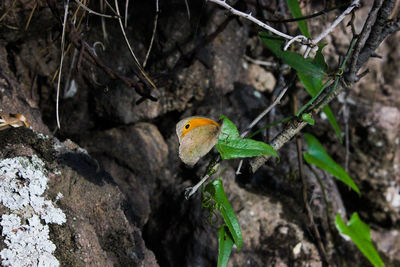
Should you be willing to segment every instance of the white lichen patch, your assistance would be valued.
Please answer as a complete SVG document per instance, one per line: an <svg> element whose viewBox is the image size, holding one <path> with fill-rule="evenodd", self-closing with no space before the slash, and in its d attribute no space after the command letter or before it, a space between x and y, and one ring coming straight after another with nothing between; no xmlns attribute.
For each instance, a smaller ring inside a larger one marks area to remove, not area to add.
<svg viewBox="0 0 400 267"><path fill-rule="evenodd" d="M386 199L391 205L392 206L396 208L400 208L400 187L395 184L394 185L387 188L386 193Z"/></svg>
<svg viewBox="0 0 400 267"><path fill-rule="evenodd" d="M46 188L47 178L42 171L44 163L34 155L31 162L27 157L6 158L0 161L0 201L3 205L12 210L21 209L29 204L30 200L30 195L39 195L43 194Z"/></svg>
<svg viewBox="0 0 400 267"><path fill-rule="evenodd" d="M40 139L45 140L45 139L49 139L49 136L45 135L41 133L37 133L37 137Z"/></svg>
<svg viewBox="0 0 400 267"><path fill-rule="evenodd" d="M0 251L0 255L3 260L2 263L3 266L59 266L59 261L51 254L55 251L56 247L49 239L49 229L47 225L42 225L38 216L34 215L29 219L27 225L21 225L21 219L16 214L11 214L9 215L3 215L0 225L2 226L2 233L5 237L5 244L9 247Z"/></svg>
<svg viewBox="0 0 400 267"><path fill-rule="evenodd" d="M27 225L21 225L21 219L17 214L3 215L0 223L3 228L2 233L6 238L5 242L8 248L2 250L0 254L3 266L58 266L58 260L51 254L55 249L54 244L49 240L48 231L48 226L41 223L40 219L44 220L45 224L52 223L61 224L66 221L66 217L62 210L55 207L51 201L46 199L42 196L46 189L48 180L44 166L44 162L34 154L31 158L27 157L21 157L9 158L0 160L0 202L6 207L25 218L29 218ZM32 258L32 263L26 263L31 260L27 258Z"/></svg>
<svg viewBox="0 0 400 267"><path fill-rule="evenodd" d="M62 193L60 192L58 192L58 193L55 200L56 202L64 197Z"/></svg>

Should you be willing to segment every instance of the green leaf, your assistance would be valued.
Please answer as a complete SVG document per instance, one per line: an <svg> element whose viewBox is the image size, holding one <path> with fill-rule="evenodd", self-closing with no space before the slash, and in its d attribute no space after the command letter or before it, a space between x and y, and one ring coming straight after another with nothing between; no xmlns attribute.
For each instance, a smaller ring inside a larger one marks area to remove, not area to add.
<svg viewBox="0 0 400 267"><path fill-rule="evenodd" d="M322 53L323 48L327 45L326 43L324 44L320 44L318 47L318 49L315 56L314 61L318 66L320 66L323 71L327 72L328 70L328 66L325 61L325 59Z"/></svg>
<svg viewBox="0 0 400 267"><path fill-rule="evenodd" d="M335 132L339 139L340 143L344 142L343 141L341 131L339 126L336 120L335 116L329 106L325 106L322 110L325 114L327 116L328 120L330 123Z"/></svg>
<svg viewBox="0 0 400 267"><path fill-rule="evenodd" d="M246 138L246 139L241 138L237 129L235 125L226 116L220 116L224 121L222 125L222 129L216 147L220 154L223 160L224 159L243 158L267 155L271 156L278 157L277 153L269 144L251 139Z"/></svg>
<svg viewBox="0 0 400 267"><path fill-rule="evenodd" d="M339 166L327 153L326 151L317 139L317 138L310 134L305 133L304 136L306 140L308 147L308 151L303 154L305 160L310 164L312 164L328 172L338 179L344 183L349 186L360 195L360 192L357 186L344 169Z"/></svg>
<svg viewBox="0 0 400 267"><path fill-rule="evenodd" d="M234 123L225 116L223 115L221 115L219 119L223 121L221 133L219 139L235 139L240 137L239 134L239 132L237 128Z"/></svg>
<svg viewBox="0 0 400 267"><path fill-rule="evenodd" d="M307 91L311 96L315 96L322 88L323 85L322 80L323 79L319 79L309 76L305 75L301 73L297 73L297 75L302 84L304 85Z"/></svg>
<svg viewBox="0 0 400 267"><path fill-rule="evenodd" d="M323 78L328 75L322 70L320 66L313 62L310 58L306 59L301 55L293 52L287 51L283 51L282 48L285 42L285 40L280 39L273 35L267 34L269 33L260 32L260 37L263 41L266 46L278 57L282 59L283 61L296 70L296 71L305 75L317 78Z"/></svg>
<svg viewBox="0 0 400 267"><path fill-rule="evenodd" d="M219 245L218 252L218 267L224 267L227 265L233 246L234 242L229 232L229 230L226 225L223 225L219 228L218 233L218 241Z"/></svg>
<svg viewBox="0 0 400 267"><path fill-rule="evenodd" d="M311 125L314 125L315 121L312 116L312 115L308 113L304 113L303 115L302 113L302 119L306 122Z"/></svg>
<svg viewBox="0 0 400 267"><path fill-rule="evenodd" d="M384 264L373 244L371 239L370 230L369 226L362 221L359 217L357 213L353 213L350 220L347 225L343 221L340 214L337 214L335 220L335 225L339 232L344 235L348 236L355 244L368 260L376 267L383 267Z"/></svg>
<svg viewBox="0 0 400 267"><path fill-rule="evenodd" d="M216 146L222 158L223 159L227 159L242 158L260 156L267 155L275 157L279 157L278 156L277 152L269 145L263 142L258 141L251 139L245 139L240 138L232 140L219 140Z"/></svg>
<svg viewBox="0 0 400 267"><path fill-rule="evenodd" d="M289 7L291 13L294 19L295 18L299 18L303 16L300 7L299 2L296 0L287 0L287 3ZM302 34L308 38L310 38L310 36L307 25L307 21L305 20L298 20L297 23Z"/></svg>
<svg viewBox="0 0 400 267"><path fill-rule="evenodd" d="M216 203L223 218L236 245L238 250L240 250L242 243L242 237L241 230L239 224L232 207L229 202L224 191L221 179L216 179L206 185L205 190L207 192L210 194Z"/></svg>
<svg viewBox="0 0 400 267"><path fill-rule="evenodd" d="M304 75L300 73L297 73L298 76L301 82L305 87L307 91L312 97L316 97L319 92L323 89L323 86L322 79L318 79ZM341 131L334 115L329 106L325 106L322 110L324 112L328 119L331 125L338 137L341 143L342 143L342 138Z"/></svg>

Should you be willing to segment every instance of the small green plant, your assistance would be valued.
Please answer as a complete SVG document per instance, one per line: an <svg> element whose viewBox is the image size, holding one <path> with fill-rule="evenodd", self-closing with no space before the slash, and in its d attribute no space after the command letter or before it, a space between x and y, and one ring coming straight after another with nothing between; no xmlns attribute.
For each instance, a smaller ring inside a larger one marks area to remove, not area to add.
<svg viewBox="0 0 400 267"><path fill-rule="evenodd" d="M220 213L225 223L219 227L218 234L219 249L218 250L218 267L222 267L226 266L234 244L235 244L238 250L240 250L242 243L242 236L240 227L236 216L226 196L221 179L215 179L206 185L205 188L203 186L202 195L202 206L209 211L211 216L217 211Z"/></svg>
<svg viewBox="0 0 400 267"><path fill-rule="evenodd" d="M284 51L282 48L285 42L282 38L261 31L259 36L267 47L279 58L295 70L300 81L312 98L297 111L295 115L267 125L259 129L249 136L250 138L264 129L277 124L293 120L302 121L313 126L315 122L313 115L321 109L327 117L340 142L342 143L342 137L340 129L335 117L326 100L337 90L340 82L344 83L342 77L347 61L353 50L355 39L350 43L349 48L344 58L333 72L329 70L322 52L326 44L319 45L314 58L305 58L300 54L290 51ZM239 223L227 198L223 188L222 180L219 178L208 183L202 190L202 199L203 207L209 210L211 215L218 211L225 222L219 227L218 234L219 247L218 258L218 267L226 266L232 249L235 244L239 251L242 245L242 237ZM269 156L278 157L277 152L268 144L247 138L241 138L235 125L227 117L222 116L224 123L216 147L222 159L242 158L260 156ZM375 266L384 266L383 262L372 243L369 226L360 219L357 213L354 213L348 223L343 222L340 214L336 214L335 225L339 233L349 237L369 261ZM344 169L331 158L316 137L310 134L304 134L308 149L303 155L306 162L324 170L348 186L359 195L362 195L356 184ZM303 17L298 0L286 0L293 17L298 18ZM297 23L302 34L310 40L310 36L306 20L298 20Z"/></svg>
<svg viewBox="0 0 400 267"><path fill-rule="evenodd" d="M226 266L234 244L239 251L242 246L242 236L240 226L232 207L228 200L224 190L222 180L218 178L210 182L205 186L202 187L202 206L210 212L210 216L215 215L216 211L220 213L224 222L219 228L218 233L218 240L219 244L218 255L218 267L222 267ZM266 155L278 157L277 152L268 144L248 138L241 138L238 130L234 123L225 116L220 116L223 122L220 136L216 145L222 159L245 158Z"/></svg>
<svg viewBox="0 0 400 267"><path fill-rule="evenodd" d="M370 233L370 229L368 225L363 222L359 217L357 213L353 213L350 220L347 225L343 221L340 214L337 214L335 220L335 225L341 234L348 236L356 245L360 250L375 267L382 267L385 265L373 245Z"/></svg>
<svg viewBox="0 0 400 267"><path fill-rule="evenodd" d="M281 50L285 42L285 41L272 35L262 32L261 31L260 36L264 43L273 53L287 64L297 71L297 75L309 94L313 97L307 104L302 107L296 115L299 116L318 98L331 83L336 82L329 80L323 83L324 79L329 78L325 61L321 52L324 46L320 46L317 55L321 55L313 59L308 58L306 59L301 55L293 52ZM342 142L341 132L334 115L328 105L323 110L341 142Z"/></svg>
<svg viewBox="0 0 400 267"><path fill-rule="evenodd" d="M336 90L343 73L347 60L351 54L355 43L354 39L350 45L346 55L337 70L332 74L328 74L328 67L322 53L325 44L319 46L314 59L306 58L299 54L292 52L282 50L284 41L272 35L265 33L260 33L260 36L266 46L280 59L297 71L297 75L306 90L311 95L312 99L296 112L296 116L311 125L315 124L311 114L311 112ZM374 266L384 266L383 262L373 245L371 240L369 227L359 218L357 213L354 213L347 226L342 220L340 214L336 214L335 225L341 234L347 235ZM304 134L308 147L308 151L303 154L305 161L318 167L326 171L347 185L359 195L362 195L357 186L345 170L338 165L328 154L316 137L310 134ZM332 112L327 105L322 110L326 115L341 143L342 138L340 129ZM302 17L301 9L297 0L287 0L288 5L293 17L296 18ZM298 20L298 25L302 34L308 38L310 37L306 22L302 20ZM317 103L313 103L324 93L326 94L324 98ZM330 86L330 91L326 92L324 91Z"/></svg>
<svg viewBox="0 0 400 267"><path fill-rule="evenodd" d="M310 134L306 133L304 136L306 140L308 147L308 151L303 154L304 158L307 163L312 164L326 171L347 185L360 195L360 192L357 186L351 178L344 169L333 160L328 154L316 137Z"/></svg>
<svg viewBox="0 0 400 267"><path fill-rule="evenodd" d="M278 157L277 152L268 144L248 138L240 138L239 132L234 124L226 117L222 115L220 118L224 121L222 126L222 130L217 143L216 147L222 158L222 159L245 158L266 155Z"/></svg>

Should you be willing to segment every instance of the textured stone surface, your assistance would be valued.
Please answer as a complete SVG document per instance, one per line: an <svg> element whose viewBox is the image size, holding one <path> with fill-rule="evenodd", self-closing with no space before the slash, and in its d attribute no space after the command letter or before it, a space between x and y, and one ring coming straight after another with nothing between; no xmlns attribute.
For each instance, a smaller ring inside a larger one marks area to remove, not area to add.
<svg viewBox="0 0 400 267"><path fill-rule="evenodd" d="M82 143L97 159L103 168L113 176L115 181L126 195L130 203L131 210L139 226L145 224L151 211L150 206L150 200L156 186L156 182L161 174L161 170L167 167L168 148L162 136L155 125L148 123L139 123L132 126L125 126L91 134Z"/></svg>
<svg viewBox="0 0 400 267"><path fill-rule="evenodd" d="M247 76L245 79L257 90L262 92L269 91L267 92L272 92L276 84L276 80L274 75L270 72L267 71L262 67L258 65L254 64L247 64L247 68L245 71L245 76Z"/></svg>
<svg viewBox="0 0 400 267"><path fill-rule="evenodd" d="M153 253L146 248L142 239L140 229L131 224L125 214L126 199L108 174L98 169L93 159L84 150L69 142L61 143L57 140L41 136L24 127L13 129L8 129L0 132L0 142L1 158L18 156L33 157L37 154L44 162L44 167L49 180L46 197L53 200L57 199L57 206L66 214L66 222L62 225L56 225L50 224L50 240L55 244L56 248L54 255L62 266L102 265L101 266L121 265L138 266L158 266ZM0 205L2 214L8 214L11 212ZM4 248L4 244L0 239L0 248ZM59 193L64 196L58 200Z"/></svg>

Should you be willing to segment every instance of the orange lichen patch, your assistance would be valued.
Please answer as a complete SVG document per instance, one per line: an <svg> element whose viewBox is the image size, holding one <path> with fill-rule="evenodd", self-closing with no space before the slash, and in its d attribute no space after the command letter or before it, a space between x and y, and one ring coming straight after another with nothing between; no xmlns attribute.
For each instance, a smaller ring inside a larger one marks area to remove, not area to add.
<svg viewBox="0 0 400 267"><path fill-rule="evenodd" d="M195 118L190 120L184 125L184 126L182 130L181 137L182 138L189 132L194 129L201 126L208 125L214 125L218 127L220 127L220 125L216 122L213 120L205 118Z"/></svg>

